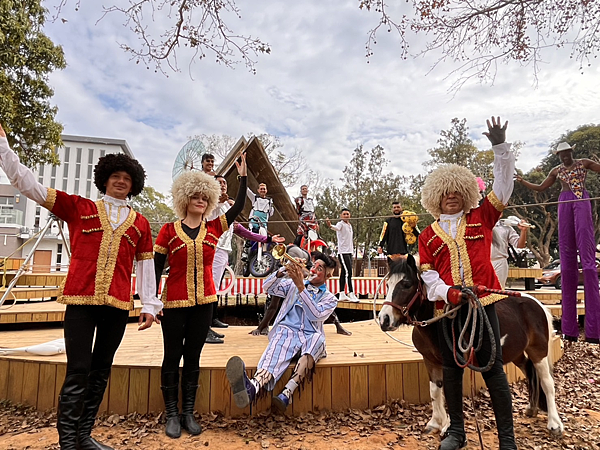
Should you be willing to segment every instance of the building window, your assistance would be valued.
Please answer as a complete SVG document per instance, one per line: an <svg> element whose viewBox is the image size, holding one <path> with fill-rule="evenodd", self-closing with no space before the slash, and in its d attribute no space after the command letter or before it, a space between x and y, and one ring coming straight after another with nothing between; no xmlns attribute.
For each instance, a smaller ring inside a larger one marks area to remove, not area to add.
<svg viewBox="0 0 600 450"><path fill-rule="evenodd" d="M58 243L57 245L56 260L56 271L61 271L62 257L63 244L62 243Z"/></svg>
<svg viewBox="0 0 600 450"><path fill-rule="evenodd" d="M91 185L93 169L93 159L94 149L89 147L88 162L87 180L86 185L86 198L90 198L91 194Z"/></svg>
<svg viewBox="0 0 600 450"><path fill-rule="evenodd" d="M41 184L43 184L44 170L45 166L44 165L40 165L39 171L38 182Z"/></svg>
<svg viewBox="0 0 600 450"><path fill-rule="evenodd" d="M36 232L39 230L40 226L40 224L41 208L38 204L38 206L36 206L35 213L34 228Z"/></svg>
<svg viewBox="0 0 600 450"><path fill-rule="evenodd" d="M56 176L56 167L57 166L53 165L51 171L50 187L53 188L55 188Z"/></svg>
<svg viewBox="0 0 600 450"><path fill-rule="evenodd" d="M82 148L77 148L76 160L75 173L75 181L74 194L79 194L79 183L81 171L81 170Z"/></svg>
<svg viewBox="0 0 600 450"><path fill-rule="evenodd" d="M63 191L67 191L68 175L69 166L68 162L66 162L62 165L64 166L63 173L63 180L62 189Z"/></svg>

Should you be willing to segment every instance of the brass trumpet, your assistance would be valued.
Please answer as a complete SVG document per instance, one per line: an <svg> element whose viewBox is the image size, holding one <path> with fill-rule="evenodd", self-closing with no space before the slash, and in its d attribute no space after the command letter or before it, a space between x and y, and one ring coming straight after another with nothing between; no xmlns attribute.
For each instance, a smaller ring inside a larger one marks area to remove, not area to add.
<svg viewBox="0 0 600 450"><path fill-rule="evenodd" d="M291 262L295 264L302 269L306 269L305 265L301 263L293 257L286 252L286 244L279 243L273 247L271 252L274 258L281 261L284 265L287 263Z"/></svg>

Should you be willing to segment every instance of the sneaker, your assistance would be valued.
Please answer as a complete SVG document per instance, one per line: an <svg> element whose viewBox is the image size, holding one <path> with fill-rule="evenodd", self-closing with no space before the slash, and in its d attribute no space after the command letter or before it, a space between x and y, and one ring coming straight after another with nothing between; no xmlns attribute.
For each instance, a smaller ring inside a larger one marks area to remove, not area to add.
<svg viewBox="0 0 600 450"><path fill-rule="evenodd" d="M282 393L272 398L272 406L275 407L278 412L283 414L286 410L289 405L290 401L289 397L288 397L284 394Z"/></svg>
<svg viewBox="0 0 600 450"><path fill-rule="evenodd" d="M213 332L210 331L213 331L209 329L209 331L205 340L205 343L210 344L223 344L224 340L220 338Z"/></svg>
<svg viewBox="0 0 600 450"><path fill-rule="evenodd" d="M246 374L245 365L240 357L234 356L229 359L226 366L226 375L228 379L236 406L242 409L253 403L256 397L256 389Z"/></svg>
<svg viewBox="0 0 600 450"><path fill-rule="evenodd" d="M355 303L360 301L353 292L350 292L348 295L348 300L351 302L355 302Z"/></svg>
<svg viewBox="0 0 600 450"><path fill-rule="evenodd" d="M348 301L349 299L349 297L344 293L346 292L340 292L339 295L339 301Z"/></svg>

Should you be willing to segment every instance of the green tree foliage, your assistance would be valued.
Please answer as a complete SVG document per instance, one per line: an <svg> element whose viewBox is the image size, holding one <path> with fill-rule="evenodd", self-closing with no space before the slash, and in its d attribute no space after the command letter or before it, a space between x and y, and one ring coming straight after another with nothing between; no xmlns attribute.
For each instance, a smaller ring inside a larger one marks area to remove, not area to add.
<svg viewBox="0 0 600 450"><path fill-rule="evenodd" d="M557 232L558 228L557 205L535 205L537 206L518 207L514 210L518 215L534 224L537 227L529 232L528 246L543 266L547 264L557 255L558 243ZM573 155L575 159L588 158L598 161L598 154L600 150L600 125L582 125L575 130L566 132L552 143L551 150L556 148L559 142L565 141L576 146ZM517 183L511 201L511 205L519 205L557 201L561 190L560 182L558 181L544 192L538 192L528 189ZM536 184L541 184L552 169L561 164L558 156L549 151L548 155L541 161L540 165L531 170L524 175L524 179ZM600 177L596 173L589 171L586 180L586 188L592 198L600 196ZM591 205L597 241L600 236L600 218L598 212L598 202L594 200Z"/></svg>
<svg viewBox="0 0 600 450"><path fill-rule="evenodd" d="M456 164L464 166L471 170L475 175L480 177L485 181L491 180L492 176L492 170L494 154L491 148L486 150L479 150L474 144L472 140L469 136L469 127L466 125L467 119L452 118L450 129L440 131L440 137L437 142L437 146L427 151L431 158L422 165L430 171L442 164Z"/></svg>
<svg viewBox="0 0 600 450"><path fill-rule="evenodd" d="M178 219L172 209L167 203L167 197L150 186L146 186L138 196L132 198L130 202L132 208L147 218L150 224L154 240L164 223L172 222Z"/></svg>
<svg viewBox="0 0 600 450"><path fill-rule="evenodd" d="M338 220L341 208L345 207L350 210L352 217L357 218L385 216L390 213L391 204L395 199L407 204L403 201L410 197L403 188L405 184L403 178L384 171L389 162L385 157L385 150L379 145L369 150L364 149L362 145L354 149L350 163L343 169L342 187L329 186L316 196L317 204L316 208L317 218L330 218L334 223ZM351 220L354 230L355 248L370 251L378 241L383 218ZM335 233L326 226L321 226L321 236L328 241L335 242Z"/></svg>
<svg viewBox="0 0 600 450"><path fill-rule="evenodd" d="M40 164L59 164L54 148L62 144L61 137L62 125L54 120L58 109L50 104L53 91L48 84L48 76L52 71L66 67L62 48L55 45L42 31L45 20L46 9L41 6L41 0L1 0L0 8L0 116L10 144L20 157L22 162L29 167L34 167Z"/></svg>

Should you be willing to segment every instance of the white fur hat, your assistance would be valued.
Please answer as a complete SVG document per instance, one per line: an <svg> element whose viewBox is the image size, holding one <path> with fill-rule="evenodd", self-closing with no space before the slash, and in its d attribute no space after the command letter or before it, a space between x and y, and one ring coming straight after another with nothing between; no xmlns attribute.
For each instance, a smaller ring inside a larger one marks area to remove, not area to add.
<svg viewBox="0 0 600 450"><path fill-rule="evenodd" d="M441 201L444 196L452 192L458 192L462 195L464 202L464 212L466 213L478 206L479 198L479 186L475 176L468 168L455 164L450 164L441 166L428 175L423 186L421 196L421 203L425 209L437 219L439 218L442 212L441 207Z"/></svg>
<svg viewBox="0 0 600 450"><path fill-rule="evenodd" d="M221 190L219 182L212 176L200 171L189 171L182 174L174 181L171 190L173 198L173 208L177 216L183 220L187 214L187 208L191 197L195 194L199 193L207 197L208 203L205 213L205 217L213 211L217 205Z"/></svg>

